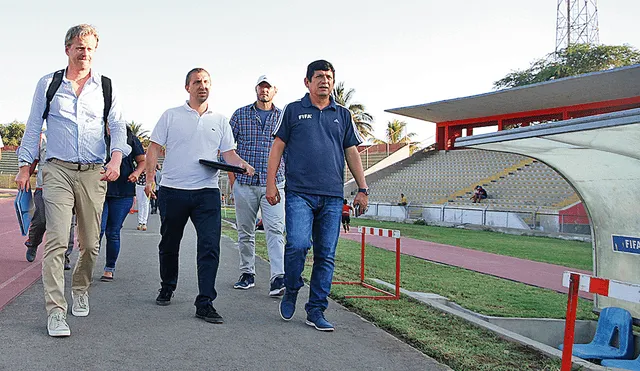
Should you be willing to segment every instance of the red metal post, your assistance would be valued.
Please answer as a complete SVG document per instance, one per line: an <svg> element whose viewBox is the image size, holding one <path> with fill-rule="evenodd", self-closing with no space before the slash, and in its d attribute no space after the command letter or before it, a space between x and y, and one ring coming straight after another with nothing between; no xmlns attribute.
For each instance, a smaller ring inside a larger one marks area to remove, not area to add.
<svg viewBox="0 0 640 371"><path fill-rule="evenodd" d="M395 294L395 298L398 299L400 298L400 257L401 259L400 250L400 238L396 238L396 277Z"/></svg>
<svg viewBox="0 0 640 371"><path fill-rule="evenodd" d="M361 283L364 283L365 279L365 228L362 228L361 243Z"/></svg>
<svg viewBox="0 0 640 371"><path fill-rule="evenodd" d="M571 273L570 278L569 292L565 326L565 331L562 356L561 371L570 371L572 366L572 351L574 340L575 325L578 296L579 284L580 278L579 274Z"/></svg>

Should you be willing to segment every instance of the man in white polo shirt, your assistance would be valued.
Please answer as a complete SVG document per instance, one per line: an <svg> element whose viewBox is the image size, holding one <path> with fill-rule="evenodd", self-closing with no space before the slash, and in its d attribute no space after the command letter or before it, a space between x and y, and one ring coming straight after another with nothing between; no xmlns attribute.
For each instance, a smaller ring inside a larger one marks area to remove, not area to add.
<svg viewBox="0 0 640 371"><path fill-rule="evenodd" d="M200 164L199 159L215 160L219 150L226 163L245 168L248 175L254 175L254 168L236 154L233 134L227 118L210 110L207 102L211 86L209 73L201 68L194 68L187 74L185 87L190 99L182 106L173 108L164 112L153 131L147 155L147 179L154 179L158 155L164 146L166 150L160 191L159 206L161 221L161 240L159 246L159 254L161 285L156 301L158 305L169 305L174 291L177 286L180 242L189 217L195 227L197 235L197 266L199 295L195 298L196 316L210 323L222 323L223 319L211 304L216 297L215 282L219 261L221 226L221 216L220 191L218 187L218 171ZM145 192L151 197L156 197L150 180L146 186Z"/></svg>

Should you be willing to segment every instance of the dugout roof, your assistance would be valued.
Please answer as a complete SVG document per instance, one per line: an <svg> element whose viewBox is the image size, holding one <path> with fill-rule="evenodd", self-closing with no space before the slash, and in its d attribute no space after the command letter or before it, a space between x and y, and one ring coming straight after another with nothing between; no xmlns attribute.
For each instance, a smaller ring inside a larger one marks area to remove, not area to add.
<svg viewBox="0 0 640 371"><path fill-rule="evenodd" d="M474 118L500 116L519 112L540 111L559 107L576 106L596 102L611 101L640 96L640 64L565 78L519 87L507 89L476 95L405 107L386 109L387 112L436 123L463 120Z"/></svg>

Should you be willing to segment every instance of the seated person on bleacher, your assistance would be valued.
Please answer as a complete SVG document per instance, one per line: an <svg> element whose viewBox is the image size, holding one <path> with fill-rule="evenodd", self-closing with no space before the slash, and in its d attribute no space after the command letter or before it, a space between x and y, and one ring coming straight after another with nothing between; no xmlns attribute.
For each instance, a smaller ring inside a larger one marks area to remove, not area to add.
<svg viewBox="0 0 640 371"><path fill-rule="evenodd" d="M479 203L482 199L486 199L487 197L487 193L485 189L481 186L479 185L475 187L475 188L473 196L469 199L473 200L473 203Z"/></svg>
<svg viewBox="0 0 640 371"><path fill-rule="evenodd" d="M407 200L404 194L402 192L401 194L401 199L399 203L398 204L398 205L403 206L407 206Z"/></svg>

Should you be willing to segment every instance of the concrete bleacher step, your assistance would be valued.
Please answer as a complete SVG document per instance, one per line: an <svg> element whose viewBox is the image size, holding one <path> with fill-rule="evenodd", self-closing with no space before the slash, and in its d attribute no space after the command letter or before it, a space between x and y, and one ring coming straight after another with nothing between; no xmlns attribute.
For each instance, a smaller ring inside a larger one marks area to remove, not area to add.
<svg viewBox="0 0 640 371"><path fill-rule="evenodd" d="M404 193L413 205L439 203L458 204L465 205L470 204L471 191L475 185L480 184L487 189L491 199L485 203L494 207L529 210L544 207L553 209L574 201L576 197L574 191L559 174L542 163L520 155L487 151L466 149L446 152L438 151L368 185L373 191L372 202L397 202L400 193Z"/></svg>
<svg viewBox="0 0 640 371"><path fill-rule="evenodd" d="M2 159L0 159L0 174L17 174L19 170L18 165L18 161L16 153L13 151L2 151Z"/></svg>

